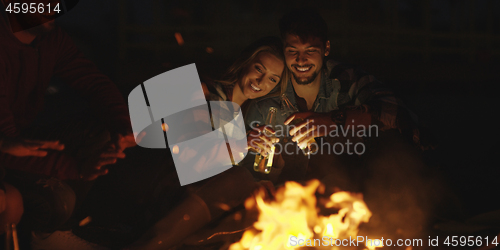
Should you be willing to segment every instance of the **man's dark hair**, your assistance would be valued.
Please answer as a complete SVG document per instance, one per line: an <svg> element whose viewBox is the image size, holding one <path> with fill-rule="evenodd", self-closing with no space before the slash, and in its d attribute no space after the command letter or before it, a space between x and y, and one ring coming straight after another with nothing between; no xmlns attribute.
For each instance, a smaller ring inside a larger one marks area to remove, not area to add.
<svg viewBox="0 0 500 250"><path fill-rule="evenodd" d="M324 19L320 16L318 12L312 9L294 9L286 14L280 19L279 24L280 31L282 39L284 40L287 34L297 35L304 42L310 38L317 37L325 44L327 40L327 25Z"/></svg>

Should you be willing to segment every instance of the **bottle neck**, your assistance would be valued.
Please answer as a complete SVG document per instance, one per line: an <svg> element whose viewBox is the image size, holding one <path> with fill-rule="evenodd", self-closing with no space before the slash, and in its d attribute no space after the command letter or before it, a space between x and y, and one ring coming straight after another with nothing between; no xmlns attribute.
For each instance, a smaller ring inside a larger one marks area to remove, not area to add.
<svg viewBox="0 0 500 250"><path fill-rule="evenodd" d="M286 96L284 93L281 97L281 106L284 111L291 114L294 113L299 112L299 111Z"/></svg>

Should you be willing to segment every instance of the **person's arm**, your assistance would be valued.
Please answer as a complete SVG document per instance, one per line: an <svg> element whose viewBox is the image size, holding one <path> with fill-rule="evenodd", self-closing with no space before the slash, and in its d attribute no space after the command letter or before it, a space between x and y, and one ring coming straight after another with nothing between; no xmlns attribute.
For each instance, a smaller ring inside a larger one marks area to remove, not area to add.
<svg viewBox="0 0 500 250"><path fill-rule="evenodd" d="M54 71L54 76L76 89L83 97L87 99L91 107L106 124L111 133L126 135L132 133L127 105L122 95L114 83L106 76L99 71L94 63L87 59L77 48L71 39L66 33L59 31L57 34L57 41L59 44L56 57L56 63Z"/></svg>
<svg viewBox="0 0 500 250"><path fill-rule="evenodd" d="M261 111L260 107L257 102L252 102L248 108L245 117L245 124L247 132L247 143L249 150L248 154L243 163L245 165L252 165L246 168L253 168L256 153L267 154L271 152L271 146L274 144L279 142L279 138L270 138L262 131L267 130L274 134L274 131L265 126L265 118ZM263 177L270 180L276 180L280 175L285 163L281 152L279 153L275 152L271 173L267 175L254 173L254 176L257 176L259 180Z"/></svg>
<svg viewBox="0 0 500 250"><path fill-rule="evenodd" d="M122 95L114 83L106 76L99 71L94 63L89 60L78 50L69 36L61 30L58 30L56 40L59 45L56 56L56 63L53 76L68 84L78 91L81 96L87 100L91 108L105 125L110 133L111 140L107 147L101 155L97 163L86 168L82 172L87 173L85 179L95 179L96 176L106 174L107 170L103 166L115 163L117 159L125 157L123 151L127 148L135 146L136 144L132 131L127 104Z"/></svg>
<svg viewBox="0 0 500 250"><path fill-rule="evenodd" d="M60 151L64 149L64 145L57 141L46 141L30 140L17 137L13 138L0 136L0 152L6 153L14 156L21 157L32 156L39 157L43 157L47 155L47 150L55 150Z"/></svg>
<svg viewBox="0 0 500 250"><path fill-rule="evenodd" d="M1 214L5 211L6 207L6 200L7 202L5 188L3 184L4 183L0 181L0 214Z"/></svg>
<svg viewBox="0 0 500 250"><path fill-rule="evenodd" d="M275 132L271 128L264 126L266 125L262 114L257 103L253 102L249 107L245 116L245 125L247 133L247 144L250 149L258 153L266 155L270 152L272 144L276 143L277 139L268 138L264 132L265 129L269 132L266 134L274 134Z"/></svg>
<svg viewBox="0 0 500 250"><path fill-rule="evenodd" d="M5 173L4 174L4 170L1 166L0 168L0 214L4 212L6 207L6 198L5 193L6 195L6 189L5 185L3 181Z"/></svg>
<svg viewBox="0 0 500 250"><path fill-rule="evenodd" d="M8 99L9 93L8 94L9 88L7 82L8 81L7 76L6 68L2 61L0 61L0 141L2 136L14 137L18 135L19 133L18 129L15 123L14 117L11 109L10 108L10 104Z"/></svg>
<svg viewBox="0 0 500 250"><path fill-rule="evenodd" d="M238 109L231 108L232 103L223 101L221 97L217 95L216 90L202 82L203 95L196 91L190 98L191 101L197 102L210 100L206 104L191 108L165 117L163 122L168 125L163 128L167 134L168 143L174 155L174 160L183 165L178 167L195 170L199 173L209 172L214 170L228 167L237 163L240 161L240 152L245 152L246 139L243 122L235 122L236 117L233 111ZM229 150L231 151L232 158L230 157Z"/></svg>
<svg viewBox="0 0 500 250"><path fill-rule="evenodd" d="M348 65L335 63L330 72L329 79L340 82L340 89L336 100L338 109L323 113L303 112L295 114L288 118L285 124L289 124L293 120L297 118L303 119L304 121L291 130L292 140L298 143L301 147L305 146L312 138L326 136L341 126L343 130L360 130L371 129L370 125L376 125L377 129L381 130L396 129L400 130L409 128L413 126L410 111L406 109L400 100L396 98L392 90L369 74L352 66Z"/></svg>
<svg viewBox="0 0 500 250"><path fill-rule="evenodd" d="M65 147L57 141L41 141L27 140L19 137L19 132L15 122L13 114L10 108L10 104L8 98L9 94L8 92L9 88L7 82L8 81L6 72L2 62L0 62L0 152L9 154L20 157L29 156L35 156L42 157L47 154L47 149L61 150Z"/></svg>
<svg viewBox="0 0 500 250"><path fill-rule="evenodd" d="M331 78L337 79L343 82L352 82L347 93L350 97L350 101L340 106L340 110L344 112L346 125L350 124L367 126L373 124L378 126L380 130L395 129L405 129L413 122L411 119L411 112L404 105L399 98L397 98L391 88L379 81L373 76L355 67L351 66L337 65L332 70Z"/></svg>

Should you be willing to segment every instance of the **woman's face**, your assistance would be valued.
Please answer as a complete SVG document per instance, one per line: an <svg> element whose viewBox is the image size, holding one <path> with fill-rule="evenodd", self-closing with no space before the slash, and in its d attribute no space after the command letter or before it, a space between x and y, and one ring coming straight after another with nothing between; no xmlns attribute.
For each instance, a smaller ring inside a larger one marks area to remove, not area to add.
<svg viewBox="0 0 500 250"><path fill-rule="evenodd" d="M270 91L274 89L281 79L281 76L284 69L284 62L268 52L264 51L257 54L257 55L248 65L243 71L243 75L239 83L242 93L249 99L253 99L267 95Z"/></svg>

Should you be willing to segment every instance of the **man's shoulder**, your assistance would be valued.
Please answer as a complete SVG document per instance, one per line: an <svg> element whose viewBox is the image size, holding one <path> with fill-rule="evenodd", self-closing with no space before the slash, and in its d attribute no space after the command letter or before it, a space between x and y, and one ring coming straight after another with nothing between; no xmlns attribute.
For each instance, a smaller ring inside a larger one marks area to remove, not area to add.
<svg viewBox="0 0 500 250"><path fill-rule="evenodd" d="M328 60L326 64L327 66L327 73L328 79L334 80L338 80L341 82L349 81L347 82L353 82L357 81L362 78L368 76L373 79L373 76L368 73L355 64L340 62L332 60Z"/></svg>

